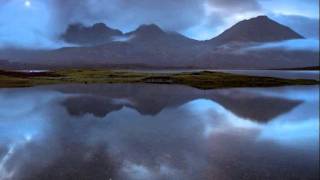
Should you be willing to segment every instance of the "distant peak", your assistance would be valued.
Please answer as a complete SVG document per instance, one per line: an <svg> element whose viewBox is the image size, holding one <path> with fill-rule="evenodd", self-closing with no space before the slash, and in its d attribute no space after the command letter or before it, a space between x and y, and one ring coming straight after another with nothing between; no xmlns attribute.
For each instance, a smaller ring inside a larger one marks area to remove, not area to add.
<svg viewBox="0 0 320 180"><path fill-rule="evenodd" d="M154 24L149 24L147 25L143 25L139 26L135 32L148 33L163 33L163 30L158 26Z"/></svg>
<svg viewBox="0 0 320 180"><path fill-rule="evenodd" d="M247 19L245 19L241 21L240 21L235 25L239 24L250 23L252 24L253 23L259 24L257 23L277 23L268 17L269 16L262 15L254 17Z"/></svg>
<svg viewBox="0 0 320 180"><path fill-rule="evenodd" d="M81 23L72 23L74 24L70 24L68 27L68 30L75 30L88 29L97 30L101 30L110 29L103 23L98 23L94 24L91 26L86 26Z"/></svg>
<svg viewBox="0 0 320 180"><path fill-rule="evenodd" d="M85 27L84 26L84 25L80 23L72 23L74 24L70 24L67 28L68 30L72 30L76 29L77 30Z"/></svg>
<svg viewBox="0 0 320 180"><path fill-rule="evenodd" d="M106 43L111 41L113 36L120 36L123 34L120 30L109 28L106 24L102 23L98 23L94 24L91 26L85 26L79 23L75 23L77 24L70 24L67 30L62 36L63 40L66 42L74 44L85 45L94 45Z"/></svg>
<svg viewBox="0 0 320 180"><path fill-rule="evenodd" d="M103 23L97 23L93 25L92 28L95 29L108 29L108 27Z"/></svg>
<svg viewBox="0 0 320 180"><path fill-rule="evenodd" d="M294 39L299 39L303 38L303 37L288 27L281 24L275 21L264 15L258 16L253 18L241 21L225 31L217 37L212 40L219 44L222 44L232 42L267 42L287 40Z"/></svg>
<svg viewBox="0 0 320 180"><path fill-rule="evenodd" d="M267 20L265 19L269 20L271 19L267 16L265 15L262 15L258 16L250 19L254 19Z"/></svg>

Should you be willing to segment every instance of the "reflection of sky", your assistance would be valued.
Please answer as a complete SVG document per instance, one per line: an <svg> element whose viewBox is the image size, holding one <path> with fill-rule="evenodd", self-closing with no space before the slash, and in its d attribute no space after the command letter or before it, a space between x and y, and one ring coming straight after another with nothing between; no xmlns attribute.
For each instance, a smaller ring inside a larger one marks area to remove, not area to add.
<svg viewBox="0 0 320 180"><path fill-rule="evenodd" d="M47 171L43 168L59 162L69 161L71 167L76 166L78 171L83 173L91 170L77 166L88 161L107 161L102 158L91 159L96 150L103 146L102 154L106 153L118 164L110 177L114 179L172 179L210 179L208 173L215 173L221 177L231 175L236 172L231 171L225 174L221 170L223 163L230 163L229 159L236 159L242 156L246 159L246 165L241 164L241 168L247 168L254 167L263 169L263 163L259 163L252 157L257 156L264 151L266 145L270 146L268 154L264 154L270 163L283 153L280 147L302 149L308 152L307 158L315 159L318 154L314 154L318 143L319 124L318 109L319 98L315 95L318 87L292 87L274 88L238 89L253 94L264 94L269 96L303 100L304 102L289 112L278 116L266 123L258 123L249 119L243 119L216 102L203 98L192 100L177 107L168 107L155 115L143 115L133 108L126 107L112 112L104 117L98 117L88 114L81 116L71 116L60 103L66 96L55 91L36 89L10 90L0 90L0 179L6 180L19 179L25 175L32 177L33 173L57 173L54 168ZM61 164L57 164L62 167L58 173L70 173L68 167ZM292 164L301 162L288 156ZM248 157L243 154L243 148L248 152ZM234 146L232 153L228 150L230 146ZM113 99L119 103L128 101ZM104 175L95 179L101 179L109 176ZM238 95L226 93L227 96ZM289 154L293 157L298 154ZM72 153L68 154L70 147ZM209 172L204 172L205 168Z"/></svg>
<svg viewBox="0 0 320 180"><path fill-rule="evenodd" d="M42 136L46 136L46 130L48 130L49 126L45 121L47 116L43 110L48 108L45 106L50 106L50 102L59 97L57 93L39 92L30 91L26 90L24 93L18 92L15 90L1 90L0 93L0 153L2 147L8 150L2 158L0 155L0 179L14 179L15 168L11 169L12 170L6 168L6 165L9 164L11 159L19 149L23 148L27 144L39 140Z"/></svg>
<svg viewBox="0 0 320 180"><path fill-rule="evenodd" d="M292 145L296 147L300 147L305 148L304 144L305 145L309 148L311 148L307 146L313 145L312 148L314 148L314 146L318 144L319 140L318 136L319 132L319 124L318 119L308 119L302 122L291 123L280 119L280 120L277 121L269 124L264 129L261 134L261 139L269 140L273 140L278 142L281 144L287 144Z"/></svg>
<svg viewBox="0 0 320 180"><path fill-rule="evenodd" d="M250 91L273 97L282 97L285 95L286 98L294 100L303 100L304 102L290 112L286 114L281 115L275 118L265 126L262 130L259 140L271 140L282 144L307 148L310 146L313 148L318 144L319 140L318 133L319 135L319 89L317 86L307 87L292 87L270 88L255 88L247 89L247 91Z"/></svg>
<svg viewBox="0 0 320 180"><path fill-rule="evenodd" d="M0 93L0 129L1 127L0 136L1 144L4 140L15 141L22 138L23 139L29 140L36 134L41 133L44 129L46 116L47 116L45 111L52 101L59 97L58 93L50 92L25 91L25 93L21 93L15 90L2 90Z"/></svg>
<svg viewBox="0 0 320 180"><path fill-rule="evenodd" d="M226 129L235 128L233 127L242 128L258 128L261 126L257 123L246 119L241 118L237 116L220 105L210 100L199 99L190 102L183 106L188 110L200 118L204 120L205 126L205 134L208 136L210 132L214 132L215 126L217 125L221 125L215 128L219 130L220 131L226 131Z"/></svg>
<svg viewBox="0 0 320 180"><path fill-rule="evenodd" d="M307 101L296 108L287 114L279 116L280 117L275 118L272 122L268 123L261 133L260 139L262 139L275 141L281 144L291 145L291 146L307 148L314 148L319 142L319 109L318 100L314 99L314 101L310 102Z"/></svg>

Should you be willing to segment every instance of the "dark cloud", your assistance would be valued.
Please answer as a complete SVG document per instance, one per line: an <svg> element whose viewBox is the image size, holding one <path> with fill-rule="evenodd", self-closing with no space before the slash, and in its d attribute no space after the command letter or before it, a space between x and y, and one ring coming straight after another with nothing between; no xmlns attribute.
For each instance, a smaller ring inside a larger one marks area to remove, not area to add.
<svg viewBox="0 0 320 180"><path fill-rule="evenodd" d="M141 24L149 24L154 23L166 30L173 31L177 31L192 38L201 39L209 39L215 36L238 21L262 14L270 15L275 14L285 14L290 16L285 16L277 17L276 20L289 26L303 35L310 37L318 37L316 30L319 26L318 19L318 7L319 1L315 0L306 1L290 0L240 0L147 0L69 0L30 0L31 4L28 8L22 0L0 0L0 47L16 46L32 48L37 47L57 48L66 45L61 42L56 42L58 37L67 27L70 23L82 23L86 25L91 25L98 22L104 22L110 27L119 29L126 32L134 29ZM302 18L305 16L315 18L315 19Z"/></svg>
<svg viewBox="0 0 320 180"><path fill-rule="evenodd" d="M256 0L240 0L242 1L236 0L208 0L210 5L211 5L219 10L227 12L231 14L235 13L251 11L256 11L261 9L260 5L259 4Z"/></svg>
<svg viewBox="0 0 320 180"><path fill-rule="evenodd" d="M57 21L63 25L74 22L82 22L89 24L100 21L104 22L109 25L127 31L131 30L142 24L154 23L160 25L162 28L177 31L196 25L204 14L202 5L204 0L195 0L191 1L187 0L180 0L176 1L168 0L158 1L142 0L138 1L128 0L85 0L81 1L75 0L58 0L53 2L56 9Z"/></svg>

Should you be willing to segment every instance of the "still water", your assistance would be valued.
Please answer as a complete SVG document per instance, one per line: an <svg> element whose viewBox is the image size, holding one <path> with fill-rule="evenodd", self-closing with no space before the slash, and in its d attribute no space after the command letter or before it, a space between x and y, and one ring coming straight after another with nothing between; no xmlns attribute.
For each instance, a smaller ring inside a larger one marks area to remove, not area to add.
<svg viewBox="0 0 320 180"><path fill-rule="evenodd" d="M0 89L0 180L7 180L163 180L201 180L282 179L319 179L319 93L318 86L299 86L268 88L252 88L201 90L185 86L171 85L117 84L119 85L60 85L18 89Z"/></svg>

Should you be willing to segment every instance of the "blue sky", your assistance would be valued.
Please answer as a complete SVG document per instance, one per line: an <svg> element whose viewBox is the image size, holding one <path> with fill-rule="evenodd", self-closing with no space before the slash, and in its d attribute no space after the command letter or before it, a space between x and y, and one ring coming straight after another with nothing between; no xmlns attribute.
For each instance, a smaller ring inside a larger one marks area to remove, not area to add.
<svg viewBox="0 0 320 180"><path fill-rule="evenodd" d="M117 28L125 32L131 31L141 24L147 24L154 23L166 30L179 32L191 38L202 40L211 38L217 35L240 20L246 19L260 15L266 15L275 20L292 28L299 33L309 38L313 38L318 39L319 15L319 0L212 0L164 0L160 1L156 0L141 0L137 1L129 0L28 0L0 0L0 46L43 47L53 47L61 45L57 37L63 32L70 23L80 22L89 25L98 22L105 22L109 27Z"/></svg>

